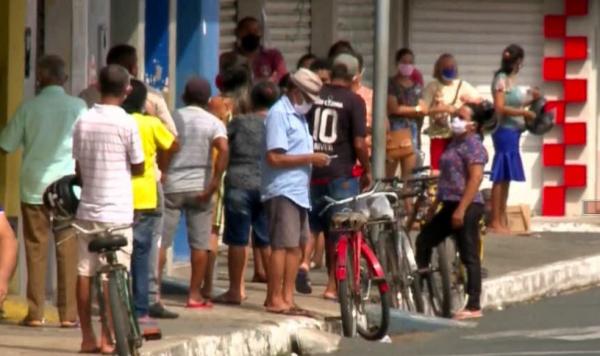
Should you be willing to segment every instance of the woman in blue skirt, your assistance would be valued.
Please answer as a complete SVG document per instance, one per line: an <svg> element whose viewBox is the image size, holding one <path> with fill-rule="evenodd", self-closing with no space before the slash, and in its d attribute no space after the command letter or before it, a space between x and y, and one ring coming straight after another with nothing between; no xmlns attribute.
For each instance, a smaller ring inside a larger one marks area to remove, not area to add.
<svg viewBox="0 0 600 356"><path fill-rule="evenodd" d="M489 227L491 231L498 233L510 233L506 217L506 210L510 184L512 181L521 182L525 181L525 176L519 148L520 135L525 129L525 121L532 120L535 116L532 111L524 109L529 104L526 100L526 93L517 87L518 74L523 65L524 51L520 46L512 44L503 51L500 69L496 72L492 83L495 110L498 120L498 127L492 135L495 151L492 168L492 174L491 178L493 182L492 195L492 218ZM532 98L539 97L539 92L534 89L531 93Z"/></svg>

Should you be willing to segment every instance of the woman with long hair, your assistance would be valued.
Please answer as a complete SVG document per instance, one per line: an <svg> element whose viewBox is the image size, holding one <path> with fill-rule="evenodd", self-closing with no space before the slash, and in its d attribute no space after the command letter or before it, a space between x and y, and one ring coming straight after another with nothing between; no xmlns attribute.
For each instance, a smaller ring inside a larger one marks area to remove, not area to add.
<svg viewBox="0 0 600 356"><path fill-rule="evenodd" d="M522 67L525 54L523 49L514 43L503 50L500 69L495 73L492 85L495 111L498 121L498 127L492 135L495 152L493 162L491 179L493 183L492 192L492 216L490 224L490 230L499 233L510 233L506 218L506 209L511 181L521 182L526 181L519 149L519 144L521 133L524 129L525 121L534 119L535 113L524 108L532 101L527 101L525 92L517 87L518 75ZM537 90L532 90L532 99L538 98L540 94Z"/></svg>
<svg viewBox="0 0 600 356"><path fill-rule="evenodd" d="M429 111L430 125L424 132L430 136L430 150L431 168L435 173L439 168L439 160L446 147L451 140L452 135L449 124L449 118L461 107L466 103L480 101L480 95L473 86L459 77L458 65L453 55L448 53L443 53L435 62L433 74L434 80L427 85L424 91L423 99Z"/></svg>

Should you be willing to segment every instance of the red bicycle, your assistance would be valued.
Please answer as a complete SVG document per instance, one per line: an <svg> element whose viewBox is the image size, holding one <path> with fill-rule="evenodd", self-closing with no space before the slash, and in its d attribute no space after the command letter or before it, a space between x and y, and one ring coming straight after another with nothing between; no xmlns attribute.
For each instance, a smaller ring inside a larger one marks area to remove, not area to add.
<svg viewBox="0 0 600 356"><path fill-rule="evenodd" d="M365 233L368 221L368 213L357 212L358 204L364 202L366 207L367 199L383 196L397 198L394 193L386 192L377 192L377 183L372 190L354 197L337 201L329 197L323 197L329 203L321 210L320 216L334 206L341 207L341 211L334 213L331 219L332 232L338 234L336 262L336 276L341 314L343 334L347 337L354 337L357 333L367 340L378 340L386 336L389 325L390 302L388 293L389 287L382 267L371 247Z"/></svg>

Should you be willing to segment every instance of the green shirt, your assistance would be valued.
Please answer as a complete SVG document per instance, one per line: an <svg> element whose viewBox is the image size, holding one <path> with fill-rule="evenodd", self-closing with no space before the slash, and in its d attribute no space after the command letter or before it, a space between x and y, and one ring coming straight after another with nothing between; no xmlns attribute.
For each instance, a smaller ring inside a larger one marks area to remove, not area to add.
<svg viewBox="0 0 600 356"><path fill-rule="evenodd" d="M72 135L74 124L79 117L86 111L86 105L83 100L67 95L61 86L47 86L36 97L23 103L0 134L0 148L7 152L12 152L21 147L23 148L23 157L20 176L20 193L21 201L28 204L42 204L42 196L45 189L48 185L62 176L74 173L74 162L72 158Z"/></svg>

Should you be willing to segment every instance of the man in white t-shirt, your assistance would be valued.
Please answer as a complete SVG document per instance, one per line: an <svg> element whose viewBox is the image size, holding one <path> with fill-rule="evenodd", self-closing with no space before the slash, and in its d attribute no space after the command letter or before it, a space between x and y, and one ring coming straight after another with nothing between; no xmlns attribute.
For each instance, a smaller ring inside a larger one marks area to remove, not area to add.
<svg viewBox="0 0 600 356"><path fill-rule="evenodd" d="M81 199L76 216L78 225L86 229L94 229L131 224L133 220L132 176L141 176L144 171L144 155L135 120L120 107L130 89L130 76L126 69L118 65L109 65L100 71L99 80L101 100L77 121L73 136L73 157L76 161L76 172L82 183ZM79 235L79 256L77 294L78 310L83 338L81 346L81 352L99 351L103 353L111 353L113 348L110 341L106 336L111 335L108 330L103 330L99 347L91 323L91 303L89 290L91 277L95 275L99 262L98 255L88 251L88 246L93 237ZM118 231L129 240L125 252L117 252L118 262L129 267L132 242L132 228Z"/></svg>

